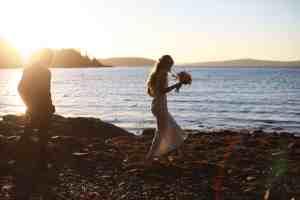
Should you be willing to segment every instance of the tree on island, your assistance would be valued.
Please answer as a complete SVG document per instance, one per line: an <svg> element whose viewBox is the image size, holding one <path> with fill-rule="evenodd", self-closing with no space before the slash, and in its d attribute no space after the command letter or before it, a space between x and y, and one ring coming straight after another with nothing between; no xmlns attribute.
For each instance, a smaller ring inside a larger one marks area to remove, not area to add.
<svg viewBox="0 0 300 200"><path fill-rule="evenodd" d="M103 67L104 65L95 59L92 59L90 58L86 55L82 55L81 52L75 49L49 49L49 53L50 53L54 54L53 67Z"/></svg>

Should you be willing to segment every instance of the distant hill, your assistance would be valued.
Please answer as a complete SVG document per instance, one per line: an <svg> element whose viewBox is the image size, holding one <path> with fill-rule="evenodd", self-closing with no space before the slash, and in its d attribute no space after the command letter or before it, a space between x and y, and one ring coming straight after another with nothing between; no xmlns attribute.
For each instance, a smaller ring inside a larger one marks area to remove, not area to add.
<svg viewBox="0 0 300 200"><path fill-rule="evenodd" d="M300 60L294 61L276 61L266 60L248 59L239 59L235 60L220 61L208 62L203 62L184 64L188 66L203 67L299 67L300 69Z"/></svg>
<svg viewBox="0 0 300 200"><path fill-rule="evenodd" d="M155 62L156 61L151 59L139 57L114 57L112 58L102 59L98 59L101 63L105 65L116 66L145 66L154 65Z"/></svg>

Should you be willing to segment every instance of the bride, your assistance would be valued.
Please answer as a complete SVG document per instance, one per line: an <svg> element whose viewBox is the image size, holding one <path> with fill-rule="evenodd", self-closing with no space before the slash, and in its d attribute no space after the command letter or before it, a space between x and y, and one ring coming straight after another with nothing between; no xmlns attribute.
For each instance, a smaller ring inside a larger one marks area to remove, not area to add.
<svg viewBox="0 0 300 200"><path fill-rule="evenodd" d="M152 113L156 118L157 123L157 127L153 141L150 149L146 157L146 161L149 161L154 158L160 157L168 153L173 150L177 149L183 143L187 136L184 132L176 122L172 116L168 111L167 102L167 93L168 93L175 89L179 90L184 83L180 82L168 87L168 72L171 72L171 69L174 63L172 57L168 55L163 55L155 65L152 70L148 77L147 84L147 93L153 98L151 108Z"/></svg>

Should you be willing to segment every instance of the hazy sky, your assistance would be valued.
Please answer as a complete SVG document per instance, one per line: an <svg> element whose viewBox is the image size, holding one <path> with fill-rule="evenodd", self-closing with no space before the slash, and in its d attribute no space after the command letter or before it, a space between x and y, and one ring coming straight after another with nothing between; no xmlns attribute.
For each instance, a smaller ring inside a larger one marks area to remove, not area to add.
<svg viewBox="0 0 300 200"><path fill-rule="evenodd" d="M5 38L19 48L24 55L28 54L34 49L41 47L50 47L54 48L69 47L86 49L89 54L97 57L126 56L141 56L155 58L167 53L173 55L176 61L181 62L219 60L242 58L250 58L280 60L291 60L300 59L300 0L174 0L32 0L1 0L0 9L0 36Z"/></svg>

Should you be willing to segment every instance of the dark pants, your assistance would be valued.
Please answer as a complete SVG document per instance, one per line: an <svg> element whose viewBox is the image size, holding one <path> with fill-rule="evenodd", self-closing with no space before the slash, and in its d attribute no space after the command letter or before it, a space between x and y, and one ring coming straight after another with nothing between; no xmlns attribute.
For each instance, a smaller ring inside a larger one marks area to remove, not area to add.
<svg viewBox="0 0 300 200"><path fill-rule="evenodd" d="M18 170L16 180L16 191L17 199L23 200L27 200L30 196L35 185L38 180L39 175L44 172L47 168L47 162L48 156L46 148L49 138L49 133L48 133L51 120L52 114L46 113L34 113L26 112L26 122L25 126L24 133L21 137L19 144L20 151L17 161L17 166ZM30 139L34 129L37 129L38 133L39 141L38 143L34 142Z"/></svg>
<svg viewBox="0 0 300 200"><path fill-rule="evenodd" d="M31 135L34 129L38 130L39 143L40 149L40 153L39 164L42 168L46 167L47 156L46 155L46 146L48 142L50 136L49 135L49 129L51 121L52 115L52 113L45 112L41 113L35 113L27 111L26 114L26 123L24 133L24 137L27 137Z"/></svg>

